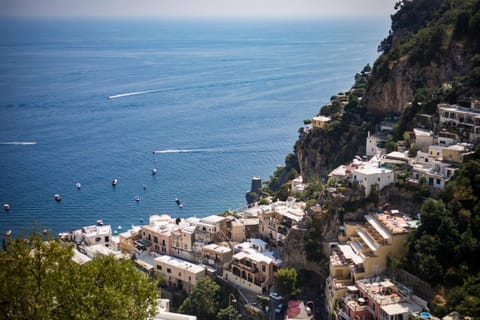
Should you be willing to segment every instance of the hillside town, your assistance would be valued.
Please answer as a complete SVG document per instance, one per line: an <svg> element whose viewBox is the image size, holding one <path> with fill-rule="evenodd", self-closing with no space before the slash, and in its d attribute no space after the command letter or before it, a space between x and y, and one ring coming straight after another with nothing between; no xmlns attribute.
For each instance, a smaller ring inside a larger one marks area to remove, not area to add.
<svg viewBox="0 0 480 320"><path fill-rule="evenodd" d="M149 223L120 233L102 222L60 235L63 239L76 243L73 260L81 265L98 256L112 255L119 259L132 259L139 269L150 275L163 277L165 292L178 290L190 293L200 278L209 277L224 282L236 290L233 301L249 318L288 319L317 319L323 310L341 320L366 319L408 319L412 316L422 319L436 319L429 311L426 300L419 297L412 286L405 285L385 274L389 263L402 255L407 236L421 224L418 212L402 212L387 205L379 208L376 212L365 212L363 223L346 221L339 229L337 240L329 243L325 250L329 256L329 274L325 284L325 298L314 301L288 301L274 290L277 271L282 267L282 247L292 229L303 230L307 216L306 203L290 197L285 201L277 201L266 204L257 203L239 210L205 217L174 218L166 214L150 216ZM409 149L399 144L398 150L387 153L385 146L394 124L392 119L382 122L377 133L367 135L365 155L355 157L350 163L342 165L329 173L329 185L338 192L342 185L356 186L366 197L394 183L423 184L433 190L443 188L458 168L473 155L473 148L480 138L480 101L472 100L470 108L443 104L438 104L438 118L425 116L424 126L416 128L408 136ZM196 317L175 314L168 310L168 300L163 300L157 319L193 319ZM314 117L306 133L323 128L331 120L327 117ZM291 194L300 194L306 186L301 176L291 181ZM252 179L252 191L257 191L261 185L257 176ZM259 299L267 299L270 303L260 304Z"/></svg>

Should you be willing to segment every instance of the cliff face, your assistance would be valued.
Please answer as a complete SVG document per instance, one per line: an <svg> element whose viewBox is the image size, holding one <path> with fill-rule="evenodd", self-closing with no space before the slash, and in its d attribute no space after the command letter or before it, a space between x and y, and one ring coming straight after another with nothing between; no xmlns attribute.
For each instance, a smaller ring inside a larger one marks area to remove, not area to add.
<svg viewBox="0 0 480 320"><path fill-rule="evenodd" d="M416 89L438 89L447 83L457 88L455 98L470 97L478 97L480 93L480 17L480 0L455 1L451 0L404 0L399 2L399 9L392 17L392 28L387 38L380 44L379 49L383 52L376 61L369 76L362 99L358 107L346 109L342 115L337 114L333 116L333 124L324 129L317 129L300 137L295 146L301 174L305 179L312 175L325 176L330 170L362 153L367 133L375 122L371 119L381 119L386 112L402 112L415 97Z"/></svg>
<svg viewBox="0 0 480 320"><path fill-rule="evenodd" d="M301 176L306 177L315 175L319 176L326 176L329 172L340 164L352 159L353 155L362 153L358 146L363 144L365 140L363 136L366 135L367 130L362 121L341 121L344 119L334 119L329 127L328 131L320 129L314 129L310 132L301 136L297 141L294 147L298 160Z"/></svg>
<svg viewBox="0 0 480 320"><path fill-rule="evenodd" d="M465 1L461 3L445 0L416 0L414 1L403 1L400 10L392 16L392 28L389 36L380 44L379 49L384 52L375 63L362 104L372 113L381 114L388 112L401 112L414 98L415 90L419 88L439 88L445 83L450 83L466 75L479 64L476 56L479 48L478 33L479 28L478 1Z"/></svg>

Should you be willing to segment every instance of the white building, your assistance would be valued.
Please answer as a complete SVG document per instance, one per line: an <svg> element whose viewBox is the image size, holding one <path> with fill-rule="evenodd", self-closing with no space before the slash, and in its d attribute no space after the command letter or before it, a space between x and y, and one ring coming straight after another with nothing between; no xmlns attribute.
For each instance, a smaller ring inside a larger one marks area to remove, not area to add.
<svg viewBox="0 0 480 320"><path fill-rule="evenodd" d="M389 185L395 182L395 176L393 170L381 167L376 167L372 165L366 165L353 171L353 180L358 182L362 186L364 187L365 192L365 196L368 196L373 186L375 186L380 190Z"/></svg>
<svg viewBox="0 0 480 320"><path fill-rule="evenodd" d="M369 156L374 156L378 154L382 154L386 153L385 145L387 140L385 136L375 135L371 135L369 131L368 134L366 142L366 155Z"/></svg>
<svg viewBox="0 0 480 320"><path fill-rule="evenodd" d="M100 244L107 247L110 245L112 233L111 226L109 225L100 226L98 225L92 225L90 226L86 226L81 229L72 232L72 236L73 240L77 243L83 243L88 246L96 244Z"/></svg>

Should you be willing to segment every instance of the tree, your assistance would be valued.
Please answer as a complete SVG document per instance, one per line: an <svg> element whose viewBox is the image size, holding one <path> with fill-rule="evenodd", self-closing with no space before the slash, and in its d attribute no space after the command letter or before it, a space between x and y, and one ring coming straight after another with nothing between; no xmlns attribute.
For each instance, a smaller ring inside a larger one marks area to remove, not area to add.
<svg viewBox="0 0 480 320"><path fill-rule="evenodd" d="M207 277L201 277L191 293L179 308L178 312L185 314L191 314L196 315L199 320L205 319L206 320L213 319L217 316L219 309L220 286L209 278Z"/></svg>
<svg viewBox="0 0 480 320"><path fill-rule="evenodd" d="M302 291L298 287L298 278L296 270L293 268L283 268L278 270L277 275L277 285L279 292L286 295L290 295L294 296L300 293Z"/></svg>
<svg viewBox="0 0 480 320"><path fill-rule="evenodd" d="M46 242L40 233L32 232L28 239L20 238L6 240L4 248L0 252L0 318L5 319L145 319L154 315L156 311L157 284L135 268L130 261L119 261L111 257L97 258L88 263L81 266L76 264L71 260L73 248L47 236Z"/></svg>
<svg viewBox="0 0 480 320"><path fill-rule="evenodd" d="M240 320L241 318L241 316L235 308L235 307L230 305L226 308L222 309L221 308L217 315L217 320Z"/></svg>

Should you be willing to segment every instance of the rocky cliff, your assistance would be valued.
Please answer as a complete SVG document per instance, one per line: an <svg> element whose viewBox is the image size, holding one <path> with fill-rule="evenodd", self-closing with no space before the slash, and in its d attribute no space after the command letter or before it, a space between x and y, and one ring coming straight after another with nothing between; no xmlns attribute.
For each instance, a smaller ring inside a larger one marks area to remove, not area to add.
<svg viewBox="0 0 480 320"><path fill-rule="evenodd" d="M362 152L368 130L373 129L376 123L388 112L402 113L412 101L422 102L418 96L418 91L433 90L444 87L453 88L448 102L456 102L461 99L480 96L480 14L480 0L455 1L451 0L404 0L397 3L398 10L392 17L392 27L389 35L379 44L379 50L383 52L375 62L359 104L339 112L332 114L332 122L324 129L314 129L310 133L302 135L295 145L295 151L302 176L306 179L312 175L323 176L332 169ZM331 104L322 108L322 112L331 106ZM431 110L435 111L435 103Z"/></svg>
<svg viewBox="0 0 480 320"><path fill-rule="evenodd" d="M386 112L401 112L414 98L416 90L420 88L438 88L447 83L452 83L466 76L479 65L478 57L479 45L480 18L478 1L418 0L413 1L403 1L398 4L400 8L392 17L392 25L390 35L380 44L379 50L384 52L374 64L373 71L362 103L371 112L382 115ZM478 94L478 90L472 88L474 94Z"/></svg>

